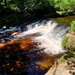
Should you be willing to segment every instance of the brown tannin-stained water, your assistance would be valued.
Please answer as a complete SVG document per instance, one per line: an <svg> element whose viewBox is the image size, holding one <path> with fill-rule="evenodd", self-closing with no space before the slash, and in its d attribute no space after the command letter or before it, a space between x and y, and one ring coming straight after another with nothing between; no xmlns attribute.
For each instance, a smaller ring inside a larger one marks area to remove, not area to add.
<svg viewBox="0 0 75 75"><path fill-rule="evenodd" d="M44 75L52 65L54 63L55 59L57 59L59 56L58 55L66 51L66 50L63 49L61 45L62 39L64 34L68 32L69 27L66 27L64 24L63 26L54 21L48 20L42 20L40 21L34 22L29 24L25 26L23 26L23 32L20 32L20 34L14 35L12 36L11 34L10 37L7 39L11 39L6 43L4 43L0 44L0 75L23 75L21 74L28 75ZM3 40L7 38L8 37L4 37L4 39ZM1 34L4 33L3 31Z"/></svg>
<svg viewBox="0 0 75 75"><path fill-rule="evenodd" d="M35 41L34 43L31 39L27 38L25 39L16 41L7 43L8 44L2 44L4 45L0 47L0 74L5 75L18 75L22 74L29 75L44 75L46 72L52 65L56 57L54 56L50 56L41 50L40 50L36 47L37 45Z"/></svg>

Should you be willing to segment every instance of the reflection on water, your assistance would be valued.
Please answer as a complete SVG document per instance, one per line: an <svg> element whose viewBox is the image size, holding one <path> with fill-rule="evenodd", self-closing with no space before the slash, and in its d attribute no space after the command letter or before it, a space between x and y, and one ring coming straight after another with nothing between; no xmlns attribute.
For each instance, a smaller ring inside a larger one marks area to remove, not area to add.
<svg viewBox="0 0 75 75"><path fill-rule="evenodd" d="M70 24L74 19L75 21L75 15L71 15L73 16L66 16L62 17L52 18L51 19L55 20L63 24L70 25Z"/></svg>

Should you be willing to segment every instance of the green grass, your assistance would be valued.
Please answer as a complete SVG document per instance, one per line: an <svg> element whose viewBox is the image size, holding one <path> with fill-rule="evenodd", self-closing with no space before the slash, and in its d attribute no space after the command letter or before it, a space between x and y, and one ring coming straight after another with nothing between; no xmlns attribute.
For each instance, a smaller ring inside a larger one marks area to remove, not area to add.
<svg viewBox="0 0 75 75"><path fill-rule="evenodd" d="M71 34L71 32L75 32L75 21L73 21L70 23L71 27L69 31Z"/></svg>
<svg viewBox="0 0 75 75"><path fill-rule="evenodd" d="M68 43L68 39L65 34L62 41L62 46L66 47L67 41Z"/></svg>

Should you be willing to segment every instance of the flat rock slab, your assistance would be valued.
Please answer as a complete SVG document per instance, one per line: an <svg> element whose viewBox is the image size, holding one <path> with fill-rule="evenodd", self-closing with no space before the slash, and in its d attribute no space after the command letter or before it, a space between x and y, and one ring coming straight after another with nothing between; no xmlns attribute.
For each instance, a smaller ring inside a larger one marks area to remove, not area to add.
<svg viewBox="0 0 75 75"><path fill-rule="evenodd" d="M67 62L62 62L64 63L57 64L55 63L45 75L71 75L69 68L67 64Z"/></svg>

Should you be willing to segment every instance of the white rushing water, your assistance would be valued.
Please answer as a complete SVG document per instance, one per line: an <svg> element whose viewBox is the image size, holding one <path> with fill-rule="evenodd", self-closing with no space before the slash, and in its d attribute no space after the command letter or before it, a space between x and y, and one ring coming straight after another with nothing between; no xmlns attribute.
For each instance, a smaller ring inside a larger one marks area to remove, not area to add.
<svg viewBox="0 0 75 75"><path fill-rule="evenodd" d="M41 43L37 45L39 46L38 47L41 49L44 49L44 53L45 52L49 54L58 54L66 51L62 48L61 44L62 40L64 34L68 31L69 27L65 27L65 25L61 25L58 23L54 21L48 20L42 20L44 21L39 22L41 21L38 21L34 23L32 23L26 26L25 28L29 29L28 30L23 32L15 37L21 37L33 34L36 33L34 34L39 33L40 35L39 36L35 36L33 39L33 41L36 41Z"/></svg>

